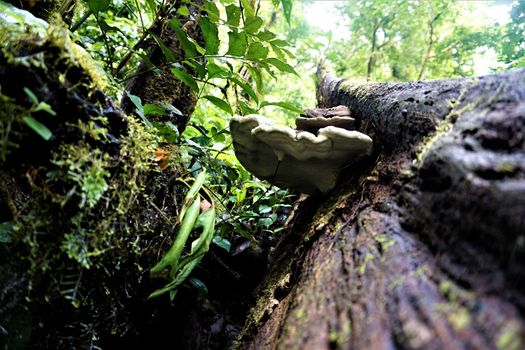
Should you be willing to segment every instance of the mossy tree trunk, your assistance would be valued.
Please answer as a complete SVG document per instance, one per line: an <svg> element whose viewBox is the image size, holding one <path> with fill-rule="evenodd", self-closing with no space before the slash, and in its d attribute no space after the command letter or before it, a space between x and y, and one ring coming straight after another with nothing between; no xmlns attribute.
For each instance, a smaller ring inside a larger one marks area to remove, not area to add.
<svg viewBox="0 0 525 350"><path fill-rule="evenodd" d="M483 77L410 83L369 83L337 79L323 71L319 73L318 100L320 107L347 105L358 122L358 129L374 139L375 155L369 161L343 170L341 183L333 193L324 198L307 198L299 206L284 239L274 252L271 270L259 288L258 300L235 346L241 349L382 349L407 348L430 349L523 349L525 339L525 70Z"/></svg>

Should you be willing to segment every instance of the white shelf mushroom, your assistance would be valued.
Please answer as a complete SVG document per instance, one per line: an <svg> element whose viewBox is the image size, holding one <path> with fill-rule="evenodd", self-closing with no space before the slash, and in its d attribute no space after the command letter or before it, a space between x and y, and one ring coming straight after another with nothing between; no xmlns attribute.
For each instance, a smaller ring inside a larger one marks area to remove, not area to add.
<svg viewBox="0 0 525 350"><path fill-rule="evenodd" d="M372 141L369 136L354 130L348 130L334 126L325 126L318 129L317 135L310 132L296 130L285 126L275 125L271 120L259 115L250 115L242 117L236 116L230 121L230 129L237 158L246 169L259 178L266 180L280 187L289 188L298 192L312 194L318 192L326 193L336 185L338 173L343 166L351 164L364 156L372 154Z"/></svg>

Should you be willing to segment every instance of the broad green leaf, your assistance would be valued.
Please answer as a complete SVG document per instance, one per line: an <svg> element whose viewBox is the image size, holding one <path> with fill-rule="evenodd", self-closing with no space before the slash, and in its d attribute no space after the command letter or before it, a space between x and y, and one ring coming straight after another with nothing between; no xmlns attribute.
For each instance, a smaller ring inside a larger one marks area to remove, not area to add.
<svg viewBox="0 0 525 350"><path fill-rule="evenodd" d="M219 20L219 10L215 4L215 2L213 1L205 1L204 4L204 8L208 14L208 15L211 19L211 20L215 21L215 22Z"/></svg>
<svg viewBox="0 0 525 350"><path fill-rule="evenodd" d="M190 67L196 71L199 77L203 79L205 78L207 73L206 69L205 62L200 62L193 60L190 61L186 60L182 63Z"/></svg>
<svg viewBox="0 0 525 350"><path fill-rule="evenodd" d="M227 239L220 236L215 236L212 241L215 244L221 248L229 252L231 248L231 243Z"/></svg>
<svg viewBox="0 0 525 350"><path fill-rule="evenodd" d="M150 34L154 39L157 43L161 49L165 57L168 62L173 62L177 61L175 54L172 49L165 45L161 39L156 35L154 33L150 33Z"/></svg>
<svg viewBox="0 0 525 350"><path fill-rule="evenodd" d="M99 19L98 22L99 25L103 32L122 32L118 27L109 25L105 20L101 19Z"/></svg>
<svg viewBox="0 0 525 350"><path fill-rule="evenodd" d="M241 13L239 7L233 4L226 6L227 20L226 24L233 26L238 27L240 22L240 17Z"/></svg>
<svg viewBox="0 0 525 350"><path fill-rule="evenodd" d="M267 30L266 30L259 32L257 35L258 38L263 41L269 41L275 38L276 38L276 34Z"/></svg>
<svg viewBox="0 0 525 350"><path fill-rule="evenodd" d="M153 17L156 14L157 10L157 4L155 0L146 0L146 3L150 13Z"/></svg>
<svg viewBox="0 0 525 350"><path fill-rule="evenodd" d="M183 114L180 110L172 105L168 104L163 104L161 105L166 111L171 112L180 116L184 115Z"/></svg>
<svg viewBox="0 0 525 350"><path fill-rule="evenodd" d="M29 88L25 87L23 89L26 94L30 99L33 104L38 104L39 101L37 97Z"/></svg>
<svg viewBox="0 0 525 350"><path fill-rule="evenodd" d="M298 76L299 76L295 70L291 66L284 62L276 58L268 58L264 61L274 66L283 72L292 73Z"/></svg>
<svg viewBox="0 0 525 350"><path fill-rule="evenodd" d="M236 78L232 77L231 80L236 84L242 88L254 101L258 103L259 100L255 92L251 86L244 82Z"/></svg>
<svg viewBox="0 0 525 350"><path fill-rule="evenodd" d="M208 78L218 78L216 77L223 78L228 76L232 73L230 71L212 62L208 62L207 66Z"/></svg>
<svg viewBox="0 0 525 350"><path fill-rule="evenodd" d="M227 53L228 55L237 56L242 56L245 54L247 46L247 41L246 34L243 32L237 32L237 30L232 31L228 32L229 42L229 48Z"/></svg>
<svg viewBox="0 0 525 350"><path fill-rule="evenodd" d="M261 26L262 26L263 22L262 18L255 16L253 17L249 17L246 19L244 29L247 33L254 34L258 31Z"/></svg>
<svg viewBox="0 0 525 350"><path fill-rule="evenodd" d="M273 106L277 106L291 111L300 114L304 114L304 111L301 109L289 103L285 102L275 102L263 101L260 106L260 108L264 108L263 107L272 105Z"/></svg>
<svg viewBox="0 0 525 350"><path fill-rule="evenodd" d="M142 103L140 98L138 96L131 94L128 91L126 94L141 114L144 114L144 107Z"/></svg>
<svg viewBox="0 0 525 350"><path fill-rule="evenodd" d="M177 9L176 13L182 16L189 16L190 14L190 13L189 9L185 6L182 6Z"/></svg>
<svg viewBox="0 0 525 350"><path fill-rule="evenodd" d="M247 17L251 17L255 16L255 12L250 2L250 0L240 0L242 7L246 16Z"/></svg>
<svg viewBox="0 0 525 350"><path fill-rule="evenodd" d="M13 235L16 231L16 227L10 222L4 222L0 224L0 243L11 243L13 240ZM218 246L222 247L222 246L216 243ZM225 241L229 243L227 240Z"/></svg>
<svg viewBox="0 0 525 350"><path fill-rule="evenodd" d="M250 45L246 54L246 58L252 60L262 59L267 57L268 53L268 48L265 47L262 43L258 42L255 42Z"/></svg>
<svg viewBox="0 0 525 350"><path fill-rule="evenodd" d="M185 84L190 87L193 91L198 92L199 92L199 88L197 83L192 76L187 73L186 72L172 66L171 70L174 75Z"/></svg>
<svg viewBox="0 0 525 350"><path fill-rule="evenodd" d="M206 17L202 17L199 22L199 25L202 31L204 39L206 46L206 54L210 55L214 55L218 53L220 43L218 35L218 30L217 25L213 23Z"/></svg>
<svg viewBox="0 0 525 350"><path fill-rule="evenodd" d="M257 111L249 106L249 105L242 101L238 101L239 105L240 108L243 115L253 114L257 113Z"/></svg>
<svg viewBox="0 0 525 350"><path fill-rule="evenodd" d="M154 104L147 103L145 104L144 105L144 115L166 115L166 110L163 108Z"/></svg>
<svg viewBox="0 0 525 350"><path fill-rule="evenodd" d="M106 11L109 7L112 1L108 0L87 0L87 4L90 10L95 14Z"/></svg>
<svg viewBox="0 0 525 350"><path fill-rule="evenodd" d="M284 47L288 45L288 42L284 40L280 39L277 39L270 41L271 46Z"/></svg>
<svg viewBox="0 0 525 350"><path fill-rule="evenodd" d="M202 97L213 103L214 105L232 115L233 115L233 111L230 105L230 104L223 100L214 96L208 95Z"/></svg>
<svg viewBox="0 0 525 350"><path fill-rule="evenodd" d="M180 134L176 126L170 122L158 122L154 123L154 125L157 130L158 130L159 134L166 142L173 143L173 144L178 143L180 136Z"/></svg>
<svg viewBox="0 0 525 350"><path fill-rule="evenodd" d="M256 88L259 93L263 93L263 83L261 71L259 68L251 66L252 65L246 65L247 68L250 73L251 76L254 80L256 84Z"/></svg>
<svg viewBox="0 0 525 350"><path fill-rule="evenodd" d="M174 31L179 42L185 53L186 58L190 58L198 56L196 47L193 43L188 40L188 35L182 30L180 21L175 18L169 22L170 26Z"/></svg>
<svg viewBox="0 0 525 350"><path fill-rule="evenodd" d="M23 116L22 118L25 124L35 131L38 134L45 140L48 141L53 135L52 133L46 126L39 122L37 120L30 116Z"/></svg>
<svg viewBox="0 0 525 350"><path fill-rule="evenodd" d="M292 7L293 5L292 0L281 0L285 17L288 23L289 26L290 24L290 20L292 11Z"/></svg>

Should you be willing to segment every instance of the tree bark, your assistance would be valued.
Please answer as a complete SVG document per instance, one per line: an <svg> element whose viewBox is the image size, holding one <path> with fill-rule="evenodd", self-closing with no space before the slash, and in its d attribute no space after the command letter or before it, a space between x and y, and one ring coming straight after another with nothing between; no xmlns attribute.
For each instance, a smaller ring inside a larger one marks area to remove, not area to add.
<svg viewBox="0 0 525 350"><path fill-rule="evenodd" d="M523 349L525 335L525 70L476 78L404 83L368 83L337 79L323 71L319 73L318 100L320 107L347 105L358 122L358 129L374 139L375 155L368 161L342 171L340 185L326 198L306 198L299 206L280 245L274 251L272 264L266 279L258 288L258 299L234 347L244 349L381 349L407 348L428 349Z"/></svg>

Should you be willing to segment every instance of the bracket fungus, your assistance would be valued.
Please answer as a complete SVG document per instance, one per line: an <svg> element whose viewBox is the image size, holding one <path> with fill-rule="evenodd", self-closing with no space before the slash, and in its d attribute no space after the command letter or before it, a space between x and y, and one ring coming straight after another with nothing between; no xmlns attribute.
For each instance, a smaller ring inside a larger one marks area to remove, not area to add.
<svg viewBox="0 0 525 350"><path fill-rule="evenodd" d="M303 193L311 194L319 192L325 193L331 190L336 185L338 173L342 168L355 162L363 157L372 153L372 140L369 136L354 130L348 130L354 123L347 118L341 125L340 120L330 122L331 118L317 117L309 121L300 121L301 125L309 131L297 130L287 126L275 125L271 120L259 115L249 115L244 117L236 116L230 121L230 129L237 158L245 168L257 177L280 187L288 188Z"/></svg>

